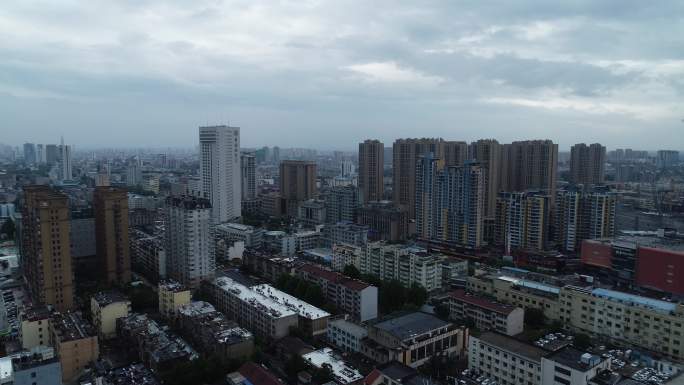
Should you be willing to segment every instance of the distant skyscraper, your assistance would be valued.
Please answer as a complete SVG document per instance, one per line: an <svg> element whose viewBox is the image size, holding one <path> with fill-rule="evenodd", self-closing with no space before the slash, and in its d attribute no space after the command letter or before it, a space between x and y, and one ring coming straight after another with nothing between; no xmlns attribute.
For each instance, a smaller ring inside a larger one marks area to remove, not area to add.
<svg viewBox="0 0 684 385"><path fill-rule="evenodd" d="M166 223L165 236L165 250L167 261L167 275L188 287L195 289L199 288L200 282L213 277L215 269L215 261L211 204L208 199L188 196L177 197L171 196L166 199L165 210Z"/></svg>
<svg viewBox="0 0 684 385"><path fill-rule="evenodd" d="M444 148L442 139L426 138L421 139L398 139L394 142L393 149L393 199L396 205L406 208L410 220L415 218L416 178L416 169L418 162L418 158L429 153L433 154L435 158L442 158Z"/></svg>
<svg viewBox="0 0 684 385"><path fill-rule="evenodd" d="M72 160L71 145L64 145L64 140L62 139L60 147L61 155L61 180L72 180L73 176L72 169Z"/></svg>
<svg viewBox="0 0 684 385"><path fill-rule="evenodd" d="M280 163L280 173L279 178L280 194L287 204L286 211L291 215L297 211L297 205L301 202L315 197L317 193L316 181L317 171L317 167L315 162L307 161L285 160Z"/></svg>
<svg viewBox="0 0 684 385"><path fill-rule="evenodd" d="M535 192L500 192L497 199L496 218L495 244L511 250L518 249L533 251L544 251L547 246L550 222L550 204L548 195Z"/></svg>
<svg viewBox="0 0 684 385"><path fill-rule="evenodd" d="M679 152L671 150L658 150L656 160L657 166L661 168L666 168L671 167L679 163Z"/></svg>
<svg viewBox="0 0 684 385"><path fill-rule="evenodd" d="M242 195L242 200L252 200L256 198L257 193L256 170L256 156L252 153L241 153L241 163Z"/></svg>
<svg viewBox="0 0 684 385"><path fill-rule="evenodd" d="M93 196L93 206L95 218L96 243L98 264L101 280L107 284L127 285L131 280L131 264L129 244L128 198L126 190L110 187L96 187Z"/></svg>
<svg viewBox="0 0 684 385"><path fill-rule="evenodd" d="M199 127L200 145L200 172L202 191L203 195L211 202L214 223L227 222L241 216L241 199L242 195L240 157L240 129L236 127L222 126Z"/></svg>
<svg viewBox="0 0 684 385"><path fill-rule="evenodd" d="M460 141L443 141L443 157L445 166L461 166L465 163L468 158L468 146L466 142Z"/></svg>
<svg viewBox="0 0 684 385"><path fill-rule="evenodd" d="M73 279L72 260L70 244L70 211L67 196L57 192L46 186L26 186L23 190L24 194L22 202L21 243L21 260L22 268L33 302L40 305L51 305L58 311L62 312L71 309L73 305Z"/></svg>
<svg viewBox="0 0 684 385"><path fill-rule="evenodd" d="M325 194L324 200L327 223L337 223L343 221L353 222L355 220L357 210L360 206L359 191L355 186L338 186L330 188Z"/></svg>
<svg viewBox="0 0 684 385"><path fill-rule="evenodd" d="M35 164L36 162L36 148L35 144L31 143L25 143L23 146L24 162L27 164Z"/></svg>
<svg viewBox="0 0 684 385"><path fill-rule="evenodd" d="M272 150L272 157L273 163L277 165L278 163L279 165L281 157L280 153L280 149L278 146L274 146Z"/></svg>
<svg viewBox="0 0 684 385"><path fill-rule="evenodd" d="M449 242L472 248L478 248L482 245L483 233L484 207L484 171L478 164L466 161L464 165L458 166L445 166L444 161L429 154L419 158L416 180L416 232L418 237Z"/></svg>
<svg viewBox="0 0 684 385"><path fill-rule="evenodd" d="M499 193L500 185L501 157L501 145L495 139L483 139L470 144L469 158L478 162L485 170L485 216L492 219L495 215L497 194Z"/></svg>
<svg viewBox="0 0 684 385"><path fill-rule="evenodd" d="M46 157L45 148L43 144L37 144L36 147L36 163L41 164L45 164L46 162Z"/></svg>
<svg viewBox="0 0 684 385"><path fill-rule="evenodd" d="M45 148L46 160L46 161L49 165L53 165L57 163L60 157L58 146L54 144L47 144Z"/></svg>
<svg viewBox="0 0 684 385"><path fill-rule="evenodd" d="M142 170L137 161L128 165L126 171L126 185L131 186L139 186L142 182Z"/></svg>
<svg viewBox="0 0 684 385"><path fill-rule="evenodd" d="M573 252L579 250L582 240L588 239L609 238L615 236L615 221L617 198L615 194L601 189L584 192L574 188L568 188L557 192L554 219L554 225L555 240L562 250Z"/></svg>
<svg viewBox="0 0 684 385"><path fill-rule="evenodd" d="M593 185L602 184L604 180L604 176L606 157L606 148L599 143L595 143L588 146L584 143L574 144L571 149L570 170L570 179L574 184Z"/></svg>
<svg viewBox="0 0 684 385"><path fill-rule="evenodd" d="M503 145L501 162L502 168L501 191L517 191L540 190L551 196L555 196L557 176L558 145L549 140L534 140L530 141L521 141Z"/></svg>
<svg viewBox="0 0 684 385"><path fill-rule="evenodd" d="M354 175L355 173L355 169L353 161L348 159L344 159L339 161L340 167L340 175L344 177L348 177Z"/></svg>
<svg viewBox="0 0 684 385"><path fill-rule="evenodd" d="M358 182L362 200L364 204L371 201L379 201L383 199L384 186L383 182L384 170L384 147L383 143L377 140L367 140L359 144L359 157L358 161L359 167L358 174L359 178Z"/></svg>

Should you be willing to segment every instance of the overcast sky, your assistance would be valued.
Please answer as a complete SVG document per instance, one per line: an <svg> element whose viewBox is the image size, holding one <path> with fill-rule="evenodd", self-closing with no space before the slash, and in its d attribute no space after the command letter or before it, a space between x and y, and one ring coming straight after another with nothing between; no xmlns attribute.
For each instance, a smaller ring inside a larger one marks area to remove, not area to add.
<svg viewBox="0 0 684 385"><path fill-rule="evenodd" d="M351 150L364 138L379 138L389 145L395 138L425 136L467 141L488 137L504 142L521 139L550 138L564 149L577 142L600 142L610 147L684 149L684 1L481 1L437 1L333 0L329 1L107 0L51 0L40 2L25 0L1 0L0 9L0 143L58 142L60 134L76 146L185 146L197 143L198 125L227 123L241 127L243 146L277 145Z"/></svg>

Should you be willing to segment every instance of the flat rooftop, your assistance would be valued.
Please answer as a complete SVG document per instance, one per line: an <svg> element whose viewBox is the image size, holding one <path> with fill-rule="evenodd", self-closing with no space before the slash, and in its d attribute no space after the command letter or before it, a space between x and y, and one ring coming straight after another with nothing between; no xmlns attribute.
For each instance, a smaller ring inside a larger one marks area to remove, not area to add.
<svg viewBox="0 0 684 385"><path fill-rule="evenodd" d="M498 348L524 357L529 360L541 363L541 358L547 354L545 350L535 346L506 335L494 332L487 332L477 337L480 341Z"/></svg>
<svg viewBox="0 0 684 385"><path fill-rule="evenodd" d="M97 302L99 306L106 306L118 302L126 302L130 300L122 293L117 291L104 291L96 293L92 298Z"/></svg>
<svg viewBox="0 0 684 385"><path fill-rule="evenodd" d="M60 341L63 342L87 338L96 336L92 326L83 320L75 313L56 313L52 319L52 324L57 333L60 337Z"/></svg>
<svg viewBox="0 0 684 385"><path fill-rule="evenodd" d="M547 359L552 360L570 368L580 371L588 371L605 360L599 356L576 349L574 347L568 346L553 353L546 357ZM585 357L588 359L586 363L581 361Z"/></svg>
<svg viewBox="0 0 684 385"><path fill-rule="evenodd" d="M231 229L241 231L252 231L255 229L253 226L241 224L239 223L225 223L217 225L217 229Z"/></svg>
<svg viewBox="0 0 684 385"><path fill-rule="evenodd" d="M451 325L451 323L446 322L430 314L419 312L414 312L393 318L380 321L372 325L375 327L390 333L402 340L413 338L437 329Z"/></svg>
<svg viewBox="0 0 684 385"><path fill-rule="evenodd" d="M553 286L533 281L516 278L502 275L497 277L498 279L510 282L514 284L525 288L537 290L548 293L556 295L560 294L560 288Z"/></svg>
<svg viewBox="0 0 684 385"><path fill-rule="evenodd" d="M597 297L605 298L630 305L634 305L662 312L668 313L676 311L677 304L669 302L631 294L602 288L599 288L592 290L591 294Z"/></svg>
<svg viewBox="0 0 684 385"><path fill-rule="evenodd" d="M325 364L329 364L337 383L342 385L349 384L361 380L363 377L358 370L348 365L339 357L335 355L332 349L328 348L325 348L308 353L302 356L304 360L317 368L321 368Z"/></svg>
<svg viewBox="0 0 684 385"><path fill-rule="evenodd" d="M296 314L305 318L316 319L329 316L330 314L310 304L266 284L258 285L251 287L246 286L228 277L217 277L214 282L220 288L236 296L245 302L262 307L274 317L278 318L290 316Z"/></svg>
<svg viewBox="0 0 684 385"><path fill-rule="evenodd" d="M507 315L514 311L517 308L514 306L508 305L493 301L481 296L466 293L464 290L456 290L449 293L449 296L452 298L465 303L471 305L491 311L501 314Z"/></svg>

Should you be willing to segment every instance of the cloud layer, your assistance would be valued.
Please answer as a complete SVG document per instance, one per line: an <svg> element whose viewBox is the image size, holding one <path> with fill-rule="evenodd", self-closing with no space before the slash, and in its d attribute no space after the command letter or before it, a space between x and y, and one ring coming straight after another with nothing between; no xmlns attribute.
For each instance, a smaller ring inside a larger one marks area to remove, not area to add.
<svg viewBox="0 0 684 385"><path fill-rule="evenodd" d="M552 138L566 148L574 143L599 141L613 147L684 149L684 3L631 1L513 2L461 1L230 1L208 0L47 1L5 0L0 8L0 121L4 142L55 142L62 133L70 142L81 145L178 146L196 142L198 124L225 122L242 127L244 146L271 145L352 149L358 141L372 136L389 144L394 138L406 136L438 136L465 141L490 136L505 141L527 138Z"/></svg>

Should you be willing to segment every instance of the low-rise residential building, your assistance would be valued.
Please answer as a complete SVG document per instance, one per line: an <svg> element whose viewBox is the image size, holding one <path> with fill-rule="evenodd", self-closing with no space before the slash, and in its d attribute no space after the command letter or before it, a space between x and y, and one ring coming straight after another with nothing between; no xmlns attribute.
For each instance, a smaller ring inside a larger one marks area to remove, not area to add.
<svg viewBox="0 0 684 385"><path fill-rule="evenodd" d="M316 284L320 286L327 301L335 305L338 310L350 314L351 318L363 322L376 318L378 314L378 288L362 281L349 278L339 273L327 270L312 264L306 264L301 266L296 270L296 274L300 277L308 281Z"/></svg>
<svg viewBox="0 0 684 385"><path fill-rule="evenodd" d="M322 242L325 247L332 247L338 244L344 244L358 246L364 246L368 241L368 226L360 225L350 222L339 222L334 224L328 224L323 227L322 234Z"/></svg>
<svg viewBox="0 0 684 385"><path fill-rule="evenodd" d="M161 315L167 318L171 318L175 317L179 308L184 305L190 303L192 295L190 290L184 287L178 282L171 280L162 281L158 286L158 295L159 311Z"/></svg>
<svg viewBox="0 0 684 385"><path fill-rule="evenodd" d="M312 227L318 225L325 223L326 219L326 213L325 202L322 200L314 199L311 199L300 202L297 209L297 219L304 224Z"/></svg>
<svg viewBox="0 0 684 385"><path fill-rule="evenodd" d="M442 261L442 287L451 287L458 286L462 287L469 273L467 260L449 257Z"/></svg>
<svg viewBox="0 0 684 385"><path fill-rule="evenodd" d="M227 381L228 385L286 385L269 370L263 366L252 362L246 362L237 371L227 375Z"/></svg>
<svg viewBox="0 0 684 385"><path fill-rule="evenodd" d="M591 353L581 351L569 346L552 353L541 359L541 384L556 385L587 385L592 383L591 380L601 373L611 369L611 360Z"/></svg>
<svg viewBox="0 0 684 385"><path fill-rule="evenodd" d="M163 327L146 315L134 313L117 321L117 331L120 338L138 353L138 359L148 368L157 373L162 373L170 370L180 364L196 359L200 356L186 341L170 332L167 327Z"/></svg>
<svg viewBox="0 0 684 385"><path fill-rule="evenodd" d="M62 385L62 372L59 358L55 356L54 348L45 346L39 346L32 349L13 354L1 360L9 360L8 365L6 367L0 362L2 369L0 373L0 383L4 384L19 385Z"/></svg>
<svg viewBox="0 0 684 385"><path fill-rule="evenodd" d="M265 279L274 283L281 275L288 274L294 274L296 269L301 263L296 257L290 257L274 256L267 252L262 252L254 250L248 250L244 253L243 264L246 266L252 271Z"/></svg>
<svg viewBox="0 0 684 385"><path fill-rule="evenodd" d="M541 381L541 360L547 352L541 348L518 340L512 337L499 333L489 331L477 337L470 336L468 344L468 369L495 381L499 384L532 385L548 384Z"/></svg>
<svg viewBox="0 0 684 385"><path fill-rule="evenodd" d="M318 369L328 366L332 372L336 384L341 385L358 384L364 378L358 370L345 363L342 358L335 354L333 350L329 348L324 348L306 354L302 356L305 362Z"/></svg>
<svg viewBox="0 0 684 385"><path fill-rule="evenodd" d="M414 312L377 320L368 324L368 337L362 341L361 353L379 363L386 363L395 360L414 368L420 367L435 356L450 356L456 358L465 357L466 342L468 338L468 330L464 327L459 327L450 322L444 321L430 314L419 312Z"/></svg>
<svg viewBox="0 0 684 385"><path fill-rule="evenodd" d="M464 321L469 319L473 321L476 328L483 330L493 330L508 335L515 335L523 332L524 324L524 311L522 308L500 303L478 295L469 294L462 290L455 290L449 293L449 300L450 318Z"/></svg>
<svg viewBox="0 0 684 385"><path fill-rule="evenodd" d="M277 339L288 335L291 327L298 327L302 330L312 335L325 334L330 314L316 307L266 284L249 287L227 277L218 277L209 284L207 288L213 303L219 311L223 312L230 318L236 320L239 324L261 337L271 339Z"/></svg>
<svg viewBox="0 0 684 385"><path fill-rule="evenodd" d="M414 368L408 366L396 361L392 361L382 365L375 367L370 374L364 378L364 385L398 384L407 385L437 385L439 383L421 374Z"/></svg>
<svg viewBox="0 0 684 385"><path fill-rule="evenodd" d="M566 286L561 291L561 322L571 330L610 340L623 345L652 351L678 361L684 360L684 305L602 288L589 289L570 286Z"/></svg>
<svg viewBox="0 0 684 385"><path fill-rule="evenodd" d="M429 252L421 247L392 244L388 244L384 242L374 242L367 245L361 254L360 269L362 273L376 276L383 280L397 280L407 287L417 283L429 292L442 288L442 261L446 258L443 255Z"/></svg>
<svg viewBox="0 0 684 385"><path fill-rule="evenodd" d="M104 340L116 337L116 321L120 318L127 317L131 311L131 301L121 293L114 291L97 292L91 299L91 318L93 322L100 339Z"/></svg>
<svg viewBox="0 0 684 385"><path fill-rule="evenodd" d="M163 244L163 239L159 236L152 235L137 229L132 228L129 235L131 262L135 271L140 273L152 282L158 282L166 277L166 256Z"/></svg>
<svg viewBox="0 0 684 385"><path fill-rule="evenodd" d="M264 240L264 245L267 250L284 256L290 256L294 255L297 250L295 238L283 231L266 231L263 238Z"/></svg>
<svg viewBox="0 0 684 385"><path fill-rule="evenodd" d="M352 265L358 269L360 266L360 260L362 252L362 247L346 244L336 244L332 246L331 265L332 270L340 272L348 265Z"/></svg>
<svg viewBox="0 0 684 385"><path fill-rule="evenodd" d="M91 325L82 320L76 313L54 313L50 322L50 327L51 345L55 348L55 352L59 358L62 369L62 380L66 383L73 381L82 373L85 368L99 358L99 348L97 334Z"/></svg>
<svg viewBox="0 0 684 385"><path fill-rule="evenodd" d="M344 318L337 318L339 319L330 320L328 323L327 337L328 341L339 349L345 352L361 352L361 340L368 336L368 330L362 326Z"/></svg>
<svg viewBox="0 0 684 385"><path fill-rule="evenodd" d="M249 331L241 327L234 321L229 320L209 303L202 301L195 301L182 306L178 312L178 325L183 331L184 336L198 349L207 356L215 355L225 360L244 360L249 358L254 351L254 337Z"/></svg>
<svg viewBox="0 0 684 385"><path fill-rule="evenodd" d="M50 330L49 325L50 319L52 312L46 307L36 307L34 308L26 308L20 315L20 320L21 324L20 333L22 348L27 350L42 345L48 345L50 336L49 334Z"/></svg>
<svg viewBox="0 0 684 385"><path fill-rule="evenodd" d="M237 223L226 223L215 226L215 246L216 258L226 260L241 257L243 250L248 249L260 248L263 243L263 237L264 231L263 229Z"/></svg>
<svg viewBox="0 0 684 385"><path fill-rule="evenodd" d="M467 291L482 294L494 297L498 301L527 309L532 308L542 311L547 318L551 320L559 320L560 314L560 303L559 299L560 287L553 284L546 283L500 274L487 274L468 277L467 282Z"/></svg>

